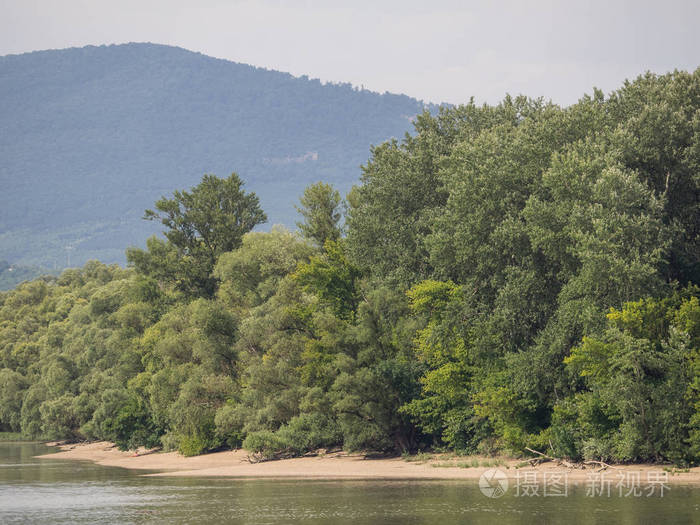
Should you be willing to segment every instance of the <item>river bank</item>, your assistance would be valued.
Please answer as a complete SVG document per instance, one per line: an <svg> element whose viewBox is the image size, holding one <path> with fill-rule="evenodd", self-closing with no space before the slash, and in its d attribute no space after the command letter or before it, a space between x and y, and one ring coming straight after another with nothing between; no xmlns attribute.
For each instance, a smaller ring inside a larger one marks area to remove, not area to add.
<svg viewBox="0 0 700 525"><path fill-rule="evenodd" d="M496 460L474 457L466 458L443 455L427 455L391 458L369 459L364 456L338 452L322 455L254 463L248 462L248 453L243 450L222 451L193 457L185 457L176 452L141 451L133 452L120 451L110 442L94 442L77 444L49 444L60 448L59 452L37 456L42 459L88 460L100 465L147 471L147 476L273 478L343 479L479 479L482 474L492 468L499 468L510 478L518 478L529 472L565 475L569 480L586 482L593 476L605 475L609 479L639 474L642 483L650 476L660 475L667 483L700 484L700 466L683 471L661 465L645 464L617 465L600 472L598 468L576 469L565 468L551 463L521 467L522 460L508 459Z"/></svg>

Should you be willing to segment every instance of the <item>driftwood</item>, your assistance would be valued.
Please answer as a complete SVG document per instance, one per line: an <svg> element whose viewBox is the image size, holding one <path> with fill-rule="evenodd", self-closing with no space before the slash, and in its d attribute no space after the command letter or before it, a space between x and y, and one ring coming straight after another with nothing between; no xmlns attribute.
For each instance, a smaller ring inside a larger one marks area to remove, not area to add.
<svg viewBox="0 0 700 525"><path fill-rule="evenodd" d="M599 467L600 468L596 471L599 472L605 470L609 468L614 469L618 469L618 468L601 461L589 460L587 460L582 463L585 465L598 465Z"/></svg>
<svg viewBox="0 0 700 525"><path fill-rule="evenodd" d="M300 453L289 448L266 454L262 452L255 452L246 456L246 460L251 463L255 463L300 457L315 457L329 453L326 449L320 449L313 451L309 451L304 453ZM336 452L336 449L331 449L330 452Z"/></svg>
<svg viewBox="0 0 700 525"><path fill-rule="evenodd" d="M261 452L252 453L247 455L246 458L247 461L252 464L257 463L276 460L293 458L294 457L299 457L299 455L292 452L288 450L283 450L277 452L273 454L265 454Z"/></svg>
<svg viewBox="0 0 700 525"><path fill-rule="evenodd" d="M265 458L262 453L254 453L246 455L246 459L249 463L253 464L258 463L262 461L265 461Z"/></svg>
<svg viewBox="0 0 700 525"><path fill-rule="evenodd" d="M534 458L534 460L530 460L531 465L534 466L541 463L551 461L555 462L559 465L572 469L575 468L580 468L570 462L561 458L557 458L543 453L527 447L524 449L528 451L541 457L537 458Z"/></svg>
<svg viewBox="0 0 700 525"><path fill-rule="evenodd" d="M528 460L531 466L536 466L542 463L551 461L570 469L585 469L589 466L596 466L599 468L595 471L598 472L609 469L618 469L618 467L613 466L601 461L591 460L584 460L586 461L572 463L564 459L548 455L525 446L525 450L538 456L538 457ZM553 449L551 443L549 447Z"/></svg>

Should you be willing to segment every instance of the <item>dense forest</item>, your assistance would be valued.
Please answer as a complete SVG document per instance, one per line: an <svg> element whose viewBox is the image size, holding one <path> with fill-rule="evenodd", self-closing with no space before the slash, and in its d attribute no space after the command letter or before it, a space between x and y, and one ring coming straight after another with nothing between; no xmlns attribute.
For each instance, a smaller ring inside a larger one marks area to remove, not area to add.
<svg viewBox="0 0 700 525"><path fill-rule="evenodd" d="M508 97L496 106L469 104L417 117L414 134L373 147L360 181L344 198L328 183L311 184L300 199L298 233L277 226L268 232L252 231L267 219L255 194L246 190L238 176L205 176L197 186L159 199L145 217L163 226L164 236L149 239L146 249L127 249L128 269L95 262L0 293L0 425L32 437L110 439L123 448L158 445L192 455L223 447L243 447L267 459L332 446L393 453L430 449L464 452L523 454L524 447L547 449L558 456L616 461L668 461L688 465L700 460L700 71L663 75L645 74L607 96L597 90L566 109L539 99Z"/></svg>
<svg viewBox="0 0 700 525"><path fill-rule="evenodd" d="M158 231L140 219L143 211L160 196L178 188L194 187L203 173L229 174L234 168L259 197L272 225L281 223L293 228L296 215L293 204L306 186L321 179L346 193L357 180L360 166L366 159L369 146L404 134L411 129L411 119L426 107L421 101L402 95L372 92L347 84L329 83L211 57L170 46L134 43L36 52L0 57L0 118L6 131L0 134L0 256L13 265L38 266L51 270L79 266L92 259L125 265L124 248L131 245L144 246L147 238Z"/></svg>

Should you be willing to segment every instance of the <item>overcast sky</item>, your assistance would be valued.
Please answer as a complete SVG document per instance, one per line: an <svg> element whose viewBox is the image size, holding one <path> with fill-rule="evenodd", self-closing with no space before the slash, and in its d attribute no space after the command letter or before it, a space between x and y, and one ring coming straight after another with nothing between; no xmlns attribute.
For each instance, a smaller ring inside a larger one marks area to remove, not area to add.
<svg viewBox="0 0 700 525"><path fill-rule="evenodd" d="M700 66L700 0L516 1L353 1L117 0L0 0L0 55L55 48L130 42L150 42L175 45L217 57L331 81L344 81L373 90L404 93L427 101L461 103L473 96L479 102L497 102L507 93L544 97L565 105L573 102L596 86L608 92L646 69L661 73L676 69L692 70Z"/></svg>

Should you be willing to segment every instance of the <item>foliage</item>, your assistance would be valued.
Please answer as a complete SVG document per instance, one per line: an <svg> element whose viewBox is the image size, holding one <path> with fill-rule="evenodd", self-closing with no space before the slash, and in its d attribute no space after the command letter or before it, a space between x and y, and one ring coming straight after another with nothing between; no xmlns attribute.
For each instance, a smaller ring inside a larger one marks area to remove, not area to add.
<svg viewBox="0 0 700 525"><path fill-rule="evenodd" d="M324 305L329 306L340 319L347 319L352 317L358 305L358 298L356 283L360 276L359 270L348 261L343 243L329 240L325 244L323 253L312 257L309 263L301 264L294 276L306 291L316 294Z"/></svg>
<svg viewBox="0 0 700 525"><path fill-rule="evenodd" d="M147 406L139 398L130 398L121 405L112 421L107 424L106 435L110 436L120 450L126 450L135 449L141 446L152 448L159 445L162 431L156 427Z"/></svg>
<svg viewBox="0 0 700 525"><path fill-rule="evenodd" d="M609 448L595 451L600 455L628 460L653 460L668 459L677 462L694 460L688 448L690 420L694 413L694 407L688 403L686 397L691 387L690 362L692 362L690 333L697 333L700 329L695 322L679 324L680 319L690 312L692 317L698 318L698 288L660 300L649 299L626 303L621 310L612 309L608 315L608 327L601 337L585 337L582 344L573 350L564 363L584 379L587 390L576 398L578 402L590 403L590 397L598 404L597 413L602 425L580 427L576 455L583 455L586 451L586 440L605 441ZM604 422L615 421L621 432L611 433L611 425ZM581 410L580 414L586 414L588 410Z"/></svg>
<svg viewBox="0 0 700 525"><path fill-rule="evenodd" d="M151 238L147 251L130 250L133 269L92 263L63 274L23 283L0 296L0 429L24 434L113 440L122 448L160 444L189 456L224 447L242 446L265 458L298 456L320 448L406 453L433 448L472 454L523 453L525 447L552 450L559 456L617 461L669 461L692 464L700 462L700 299L697 244L700 70L639 78L607 97L597 91L568 108L523 97L507 98L495 107L472 104L418 117L415 135L377 146L364 169L362 183L350 193L343 231L338 227L339 193L327 184L310 186L302 202L301 236L276 226L269 232L247 231L262 217L255 198L242 192L238 177L221 180L208 176L194 189L157 202L158 215L169 229L166 239Z"/></svg>
<svg viewBox="0 0 700 525"><path fill-rule="evenodd" d="M211 175L205 175L200 183L190 191L175 191L172 199L162 198L155 203L157 211L146 210L144 218L150 220L158 220L168 229L164 232L167 243L152 240L146 253L137 249L129 249L127 258L141 274L168 279L180 290L190 295L210 297L215 293L216 281L211 275L219 256L240 246L243 235L268 219L259 206L259 198L253 193L246 194L242 189L242 182L235 173L224 180Z"/></svg>
<svg viewBox="0 0 700 525"><path fill-rule="evenodd" d="M328 241L337 241L341 233L339 222L341 218L341 194L330 185L319 182L306 188L300 200L301 207L296 207L297 211L303 216L304 222L297 222L297 226L303 236L321 247Z"/></svg>

